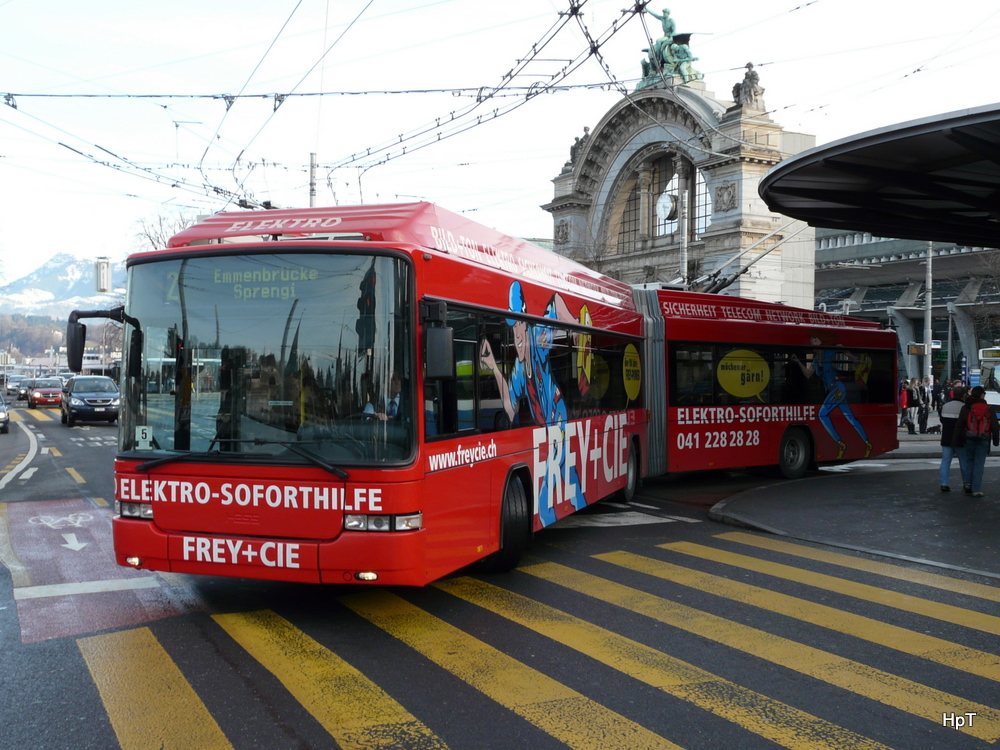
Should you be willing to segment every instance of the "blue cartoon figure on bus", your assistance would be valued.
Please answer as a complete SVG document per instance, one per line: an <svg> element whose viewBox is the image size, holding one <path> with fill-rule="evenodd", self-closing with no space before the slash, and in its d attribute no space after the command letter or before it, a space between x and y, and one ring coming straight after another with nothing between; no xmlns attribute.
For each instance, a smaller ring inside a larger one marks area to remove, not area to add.
<svg viewBox="0 0 1000 750"><path fill-rule="evenodd" d="M837 445L838 453L835 459L842 459L848 446L836 428L831 417L833 412L839 411L862 439L865 445L864 458L870 457L873 447L861 423L854 415L848 402L846 385L835 363L847 361L852 362L855 367L854 377L861 384L866 384L871 367L871 358L867 355L856 356L840 347L832 348L824 347L824 341L817 332L809 334L809 342L815 349L811 363L806 365L796 356L792 354L792 360L798 364L807 379L816 373L826 389L826 394L819 412L819 419L824 428Z"/></svg>
<svg viewBox="0 0 1000 750"><path fill-rule="evenodd" d="M545 477L536 477L538 513L543 527L556 521L555 504L561 500L571 503L576 510L586 505L575 465L567 467L564 440L568 412L559 385L553 377L549 358L554 339L554 329L541 322L534 322L518 317L505 320L511 329L516 358L507 377L501 371L488 340L481 341L480 361L496 378L504 410L512 423L516 420L520 402L525 401L535 424L548 427ZM573 323L579 322L570 312L563 298L558 293L553 295L545 310L544 318ZM527 315L527 309L521 284L514 280L509 289L509 311L519 315Z"/></svg>

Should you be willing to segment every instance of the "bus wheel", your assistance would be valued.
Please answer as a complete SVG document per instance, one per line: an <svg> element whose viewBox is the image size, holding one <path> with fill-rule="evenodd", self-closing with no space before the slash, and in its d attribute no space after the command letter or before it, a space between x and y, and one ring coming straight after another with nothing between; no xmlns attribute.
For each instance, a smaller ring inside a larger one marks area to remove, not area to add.
<svg viewBox="0 0 1000 750"><path fill-rule="evenodd" d="M639 463L638 445L633 441L631 444L627 460L626 474L627 478L625 487L620 490L616 493L616 499L622 502L631 502L635 495L638 483Z"/></svg>
<svg viewBox="0 0 1000 750"><path fill-rule="evenodd" d="M527 496L520 476L514 473L509 479L504 495L501 509L500 530L500 549L482 560L479 567L484 571L494 573L510 571L517 566L524 551L528 548L532 531L531 524L532 520Z"/></svg>
<svg viewBox="0 0 1000 750"><path fill-rule="evenodd" d="M807 434L802 428L793 428L787 429L782 438L779 450L779 459L778 468L784 477L790 479L797 479L804 475L811 461L811 444Z"/></svg>

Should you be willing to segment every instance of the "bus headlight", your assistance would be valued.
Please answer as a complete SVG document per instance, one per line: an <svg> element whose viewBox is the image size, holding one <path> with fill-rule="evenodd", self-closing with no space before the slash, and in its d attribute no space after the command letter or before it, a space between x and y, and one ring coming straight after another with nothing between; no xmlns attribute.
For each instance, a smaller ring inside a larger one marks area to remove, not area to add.
<svg viewBox="0 0 1000 750"><path fill-rule="evenodd" d="M348 514L344 515L344 530L359 531L385 532L396 531L414 531L422 528L422 513L400 515Z"/></svg>
<svg viewBox="0 0 1000 750"><path fill-rule="evenodd" d="M151 504L147 503L121 502L116 500L114 504L114 510L117 515L123 518L137 518L147 520L153 520L153 508Z"/></svg>

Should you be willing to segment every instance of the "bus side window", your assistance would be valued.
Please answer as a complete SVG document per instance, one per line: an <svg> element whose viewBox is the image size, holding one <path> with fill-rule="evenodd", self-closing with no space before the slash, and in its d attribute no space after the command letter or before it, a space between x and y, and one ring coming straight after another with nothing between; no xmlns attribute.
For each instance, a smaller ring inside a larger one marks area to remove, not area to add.
<svg viewBox="0 0 1000 750"><path fill-rule="evenodd" d="M461 311L449 310L447 324L453 329L454 353L456 368L455 379L424 379L425 435L429 437L453 434L475 428L475 377L478 366L478 341L476 335L476 319L474 315Z"/></svg>
<svg viewBox="0 0 1000 750"><path fill-rule="evenodd" d="M480 363L478 375L478 428L484 432L500 431L511 428L512 422L504 406L499 385L495 376L491 371ZM486 342L492 351L502 373L506 377L510 374L511 334L510 328L503 319L490 316L482 321L480 349Z"/></svg>
<svg viewBox="0 0 1000 750"><path fill-rule="evenodd" d="M475 340L471 341L455 341L456 368L455 393L457 410L456 415L457 420L455 428L459 431L473 429L475 425L475 371L478 367L478 352Z"/></svg>
<svg viewBox="0 0 1000 750"><path fill-rule="evenodd" d="M706 405L714 402L714 374L712 350L710 345L704 345L679 343L674 345L671 358L673 367L671 382L671 405L679 406L698 405Z"/></svg>

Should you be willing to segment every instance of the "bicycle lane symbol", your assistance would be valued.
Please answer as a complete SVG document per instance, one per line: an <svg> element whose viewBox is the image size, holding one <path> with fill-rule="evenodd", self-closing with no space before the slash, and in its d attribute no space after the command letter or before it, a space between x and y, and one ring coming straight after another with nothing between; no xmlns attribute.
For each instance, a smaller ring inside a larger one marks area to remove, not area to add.
<svg viewBox="0 0 1000 750"><path fill-rule="evenodd" d="M86 513L73 513L65 517L43 516L37 516L29 519L29 524L44 525L51 529L74 528L82 528L86 522L93 520L93 516ZM65 542L62 547L78 552L88 546L89 542L78 541L75 533L65 533L61 535Z"/></svg>
<svg viewBox="0 0 1000 750"><path fill-rule="evenodd" d="M90 499L30 501L4 504L8 522L11 551L23 569L13 593L21 632L21 641L25 644L134 625L192 611L204 611L206 605L181 582L174 583L182 590L168 588L158 574L121 567L116 562L111 534L112 518L110 509L94 507Z"/></svg>
<svg viewBox="0 0 1000 750"><path fill-rule="evenodd" d="M28 519L30 524L44 525L52 529L58 529L70 527L79 528L83 527L85 523L94 520L92 515L85 513L73 513L63 517L49 516L36 516Z"/></svg>

